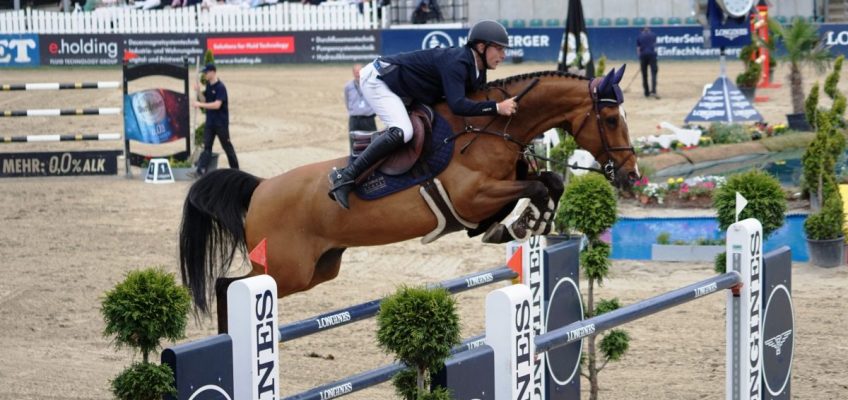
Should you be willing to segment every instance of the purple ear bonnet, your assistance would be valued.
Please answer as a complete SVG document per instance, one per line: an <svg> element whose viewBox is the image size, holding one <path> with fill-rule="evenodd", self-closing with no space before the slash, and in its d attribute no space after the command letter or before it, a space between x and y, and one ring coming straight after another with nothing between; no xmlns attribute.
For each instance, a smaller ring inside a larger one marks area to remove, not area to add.
<svg viewBox="0 0 848 400"><path fill-rule="evenodd" d="M617 106L623 103L624 100L622 91L619 85L623 77L626 65L624 65L616 71L614 68L603 78L597 86L598 100L600 107L611 106Z"/></svg>

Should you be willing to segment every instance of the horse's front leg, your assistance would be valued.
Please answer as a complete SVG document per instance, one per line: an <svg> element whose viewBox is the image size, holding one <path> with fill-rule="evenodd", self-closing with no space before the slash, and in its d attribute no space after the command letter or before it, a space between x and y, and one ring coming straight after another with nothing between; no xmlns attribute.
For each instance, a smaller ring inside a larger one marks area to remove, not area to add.
<svg viewBox="0 0 848 400"><path fill-rule="evenodd" d="M512 239L527 240L531 234L538 234L547 230L554 211L555 204L550 197L548 187L539 180L524 180L522 181L498 181L488 182L482 186L480 191L476 197L474 207L478 209L493 209L498 210L521 199L515 209L504 218L501 212L493 212L493 216L499 217L499 224L489 220L490 225L482 239L484 243L503 243Z"/></svg>

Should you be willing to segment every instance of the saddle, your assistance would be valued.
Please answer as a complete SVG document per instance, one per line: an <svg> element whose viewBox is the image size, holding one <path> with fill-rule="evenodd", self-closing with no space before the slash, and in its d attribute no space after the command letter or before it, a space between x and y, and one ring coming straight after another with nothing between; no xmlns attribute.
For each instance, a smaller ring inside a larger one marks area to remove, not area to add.
<svg viewBox="0 0 848 400"><path fill-rule="evenodd" d="M433 109L426 105L417 103L412 105L409 115L413 128L413 138L397 151L383 160L379 162L356 179L358 184L376 170L388 175L394 176L404 174L412 168L418 160L422 153L426 139L432 132L434 113ZM350 131L349 135L350 147L350 157L355 158L368 146L376 135L382 134L382 131L375 132L361 131Z"/></svg>

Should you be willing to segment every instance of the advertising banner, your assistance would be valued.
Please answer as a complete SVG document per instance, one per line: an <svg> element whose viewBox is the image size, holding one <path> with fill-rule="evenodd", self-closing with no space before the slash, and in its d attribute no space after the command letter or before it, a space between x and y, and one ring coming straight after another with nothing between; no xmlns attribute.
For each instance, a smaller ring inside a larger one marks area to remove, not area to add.
<svg viewBox="0 0 848 400"><path fill-rule="evenodd" d="M527 61L542 62L556 62L563 37L563 30L555 28L526 28L522 29L509 29L510 44L513 48L506 50L507 61L514 57ZM719 54L719 49L704 48L703 32L700 26L675 26L671 27L652 27L657 36L657 50L659 59L678 59L717 58ZM461 29L427 30L416 29L412 30L391 30L383 32L383 54L391 54L435 47L451 47L464 46L466 42L467 30ZM603 55L612 60L636 60L636 41L641 27L614 27L612 28L588 28L588 42L592 44L593 57L599 57ZM730 57L737 56L740 49L728 49L725 53Z"/></svg>
<svg viewBox="0 0 848 400"><path fill-rule="evenodd" d="M123 44L124 49L137 55L138 57L131 59L130 64L166 63L173 64L182 64L185 56L192 65L196 56L202 59L205 50L202 36L197 34L181 34L177 36L170 34L133 34L124 36Z"/></svg>
<svg viewBox="0 0 848 400"><path fill-rule="evenodd" d="M381 45L380 31L350 30L348 31L324 31L280 33L210 34L204 40L206 48L213 51L217 64L250 64L287 63L335 63L366 62L378 58Z"/></svg>
<svg viewBox="0 0 848 400"><path fill-rule="evenodd" d="M152 144L163 143L185 138L188 131L188 126L182 126L183 121L188 121L187 108L187 99L184 94L164 89L150 89L126 95L124 101L125 134L127 139Z"/></svg>
<svg viewBox="0 0 848 400"><path fill-rule="evenodd" d="M742 47L750 43L750 28L748 15L739 18L735 18L724 13L715 0L708 1L708 9L707 13L709 18L711 38L709 44L714 48L729 47Z"/></svg>
<svg viewBox="0 0 848 400"><path fill-rule="evenodd" d="M37 152L7 153L0 153L0 178L13 177L71 176L104 175L117 175L117 156L123 153L118 150L105 150L102 151Z"/></svg>
<svg viewBox="0 0 848 400"><path fill-rule="evenodd" d="M701 26L687 26L650 27L657 36L656 50L659 60L708 59L719 59L720 48L704 48L704 42L703 31ZM630 60L637 59L636 50L636 41L641 27L616 27L614 28L589 28L589 39L596 57L603 55L612 60ZM740 49L726 49L726 55L730 58L738 56Z"/></svg>
<svg viewBox="0 0 848 400"><path fill-rule="evenodd" d="M24 34L12 35L0 34L0 68L5 67L36 67L40 65L39 43L37 34Z"/></svg>
<svg viewBox="0 0 848 400"><path fill-rule="evenodd" d="M120 65L122 61L123 49L123 35L83 35L69 34L67 35L39 35L41 61L42 65L53 66L100 65Z"/></svg>
<svg viewBox="0 0 848 400"><path fill-rule="evenodd" d="M252 33L248 34L210 34L204 38L206 49L212 50L217 64L248 64L288 63L296 61L297 41L294 34L266 33Z"/></svg>
<svg viewBox="0 0 848 400"><path fill-rule="evenodd" d="M355 62L366 63L375 59L381 54L381 32L376 30L370 31L361 31L326 31L304 32L300 33L301 46L298 50L297 62L308 63L327 63L336 62L351 63Z"/></svg>
<svg viewBox="0 0 848 400"><path fill-rule="evenodd" d="M382 54L391 54L438 47L461 47L466 45L468 29L440 29L436 30L416 29L409 30L390 30L382 32ZM556 61L563 36L563 30L556 28L529 28L527 29L509 29L509 39L511 48L506 50L507 60L514 58L520 58L526 61Z"/></svg>

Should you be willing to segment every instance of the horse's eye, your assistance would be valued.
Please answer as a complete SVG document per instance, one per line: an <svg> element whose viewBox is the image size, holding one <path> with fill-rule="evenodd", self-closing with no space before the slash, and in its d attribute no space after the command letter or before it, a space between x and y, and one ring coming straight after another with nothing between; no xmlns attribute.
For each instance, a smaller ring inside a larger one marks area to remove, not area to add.
<svg viewBox="0 0 848 400"><path fill-rule="evenodd" d="M605 118L605 120L606 124L612 127L614 127L617 125L618 121L618 117L611 117L613 116Z"/></svg>

